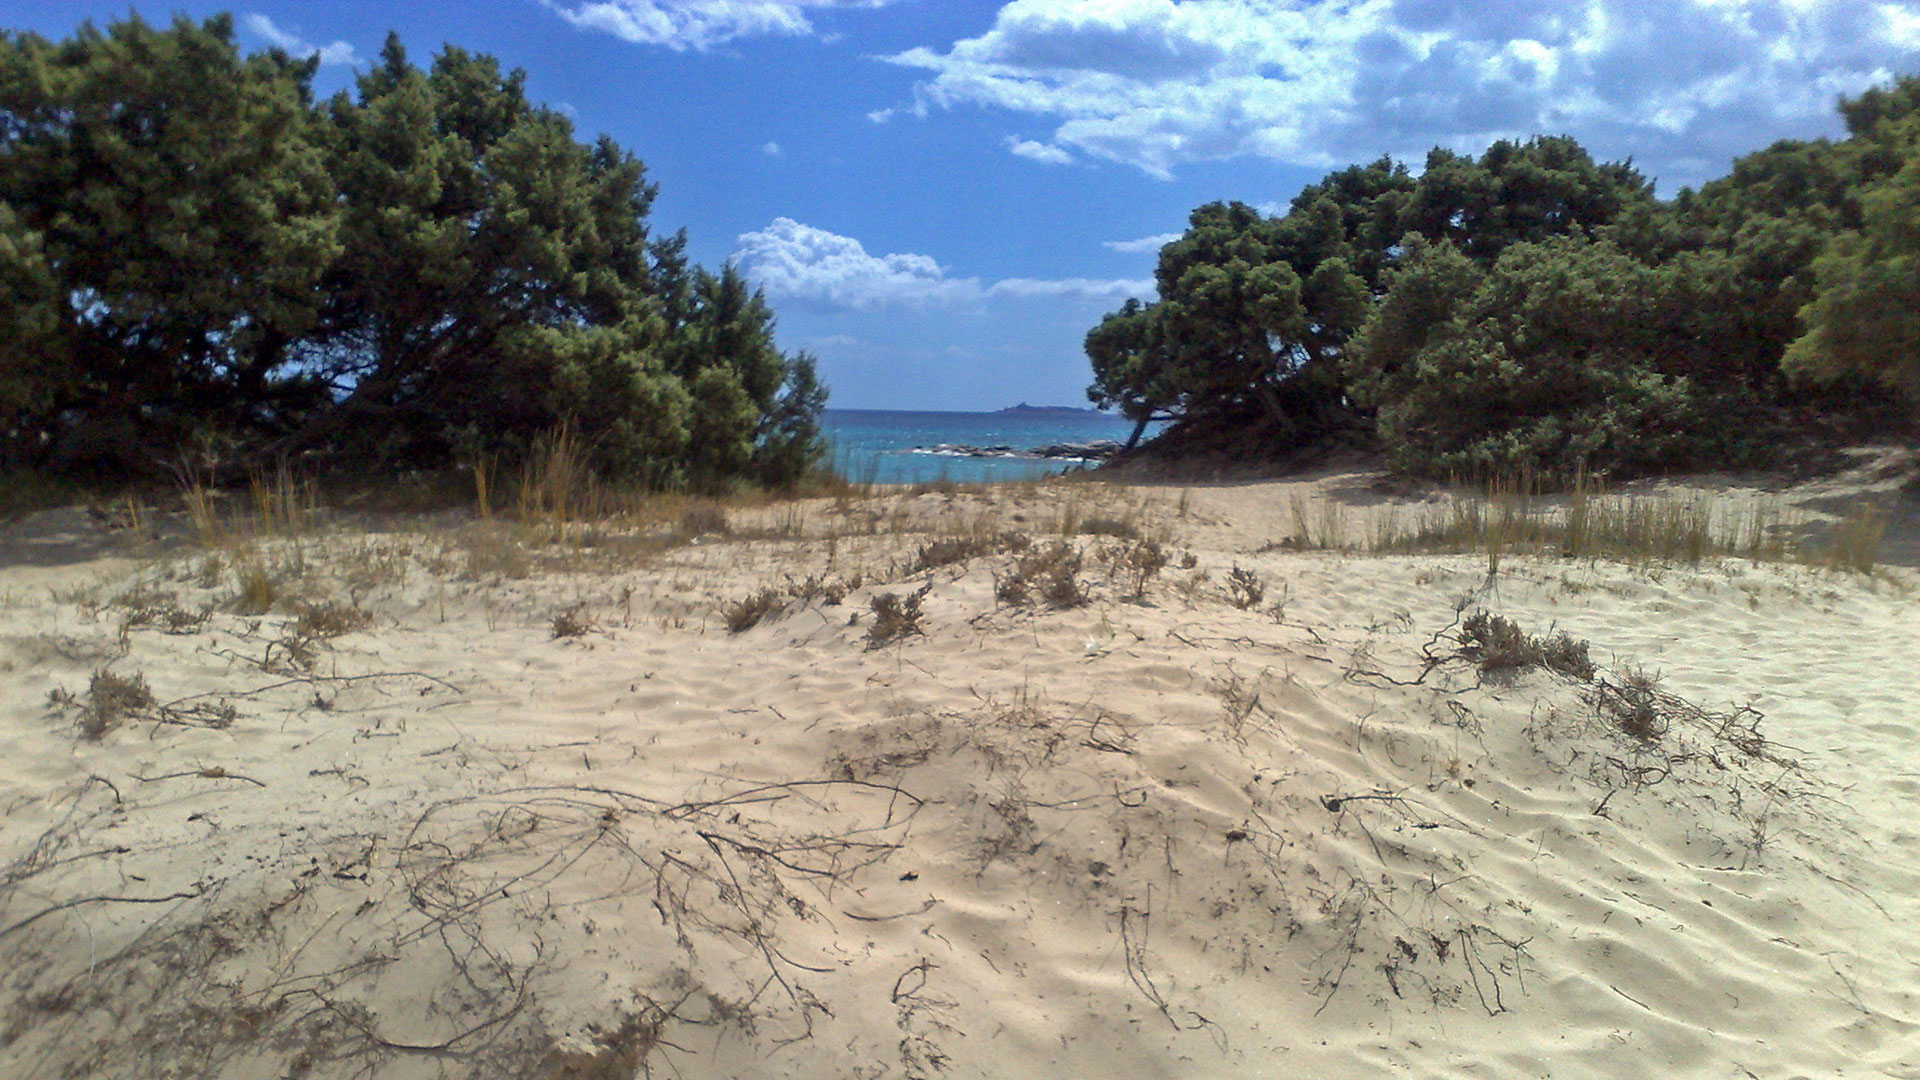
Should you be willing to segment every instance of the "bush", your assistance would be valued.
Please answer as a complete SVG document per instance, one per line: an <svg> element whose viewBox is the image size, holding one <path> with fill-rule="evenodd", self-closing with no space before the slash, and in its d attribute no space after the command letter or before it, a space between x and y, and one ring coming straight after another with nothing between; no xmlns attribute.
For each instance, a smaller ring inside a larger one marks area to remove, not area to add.
<svg viewBox="0 0 1920 1080"><path fill-rule="evenodd" d="M1229 603L1242 610L1249 610L1259 605L1265 594L1264 585L1255 571L1235 565L1229 573L1227 582Z"/></svg>
<svg viewBox="0 0 1920 1080"><path fill-rule="evenodd" d="M582 600L555 614L551 628L552 638L556 640L582 637L596 629L597 625L587 608L586 603Z"/></svg>
<svg viewBox="0 0 1920 1080"><path fill-rule="evenodd" d="M1090 598L1077 578L1083 563L1082 553L1062 542L1056 542L1023 554L1007 576L996 581L996 598L1003 602L1016 605L1026 605L1039 601L1055 608L1071 608L1085 603Z"/></svg>
<svg viewBox="0 0 1920 1080"><path fill-rule="evenodd" d="M1649 359L1669 350L1659 333L1664 278L1607 243L1564 238L1543 243L1514 245L1497 261L1476 291L1454 303L1449 317L1430 328L1400 369L1376 374L1372 392L1381 398L1378 431L1396 468L1412 473L1438 477L1476 477L1530 471L1544 478L1568 479L1580 470L1646 472L1699 460L1717 436L1687 378L1666 376Z"/></svg>
<svg viewBox="0 0 1920 1080"><path fill-rule="evenodd" d="M1007 532L991 535L942 538L922 545L904 572L910 576L941 567L960 563L977 557L1009 551L1025 551L1031 547L1031 540L1023 534Z"/></svg>
<svg viewBox="0 0 1920 1080"><path fill-rule="evenodd" d="M1514 672L1538 666L1581 681L1592 681L1597 670L1589 657L1589 642L1575 640L1564 631L1545 637L1527 635L1511 620L1480 610L1463 619L1458 636L1462 656L1474 661L1483 673Z"/></svg>
<svg viewBox="0 0 1920 1080"><path fill-rule="evenodd" d="M155 699L143 675L122 676L101 668L90 679L86 707L80 721L80 732L90 740L99 740L122 717L154 706Z"/></svg>
<svg viewBox="0 0 1920 1080"><path fill-rule="evenodd" d="M1126 598L1138 602L1143 601L1147 583L1170 563L1170 557L1164 546L1157 541L1142 539L1121 547L1114 552L1112 560L1113 571L1126 585Z"/></svg>
<svg viewBox="0 0 1920 1080"><path fill-rule="evenodd" d="M780 592L770 587L728 606L724 614L729 634L738 634L783 611L785 604Z"/></svg>
<svg viewBox="0 0 1920 1080"><path fill-rule="evenodd" d="M918 590L904 596L892 593L884 593L874 596L871 601L871 609L874 619L866 634L867 649L872 650L911 635L924 634L920 624L922 617L922 601L932 588L930 582Z"/></svg>

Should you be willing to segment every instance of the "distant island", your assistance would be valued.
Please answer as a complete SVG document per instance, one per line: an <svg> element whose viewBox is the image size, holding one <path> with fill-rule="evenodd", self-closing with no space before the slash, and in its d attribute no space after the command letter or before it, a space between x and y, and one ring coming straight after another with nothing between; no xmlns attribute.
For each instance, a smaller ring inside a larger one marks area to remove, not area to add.
<svg viewBox="0 0 1920 1080"><path fill-rule="evenodd" d="M1063 414L1084 415L1100 415L1099 410L1081 407L1053 405L1031 405L1023 401L1015 406L1007 407L997 411L996 415L1059 415Z"/></svg>

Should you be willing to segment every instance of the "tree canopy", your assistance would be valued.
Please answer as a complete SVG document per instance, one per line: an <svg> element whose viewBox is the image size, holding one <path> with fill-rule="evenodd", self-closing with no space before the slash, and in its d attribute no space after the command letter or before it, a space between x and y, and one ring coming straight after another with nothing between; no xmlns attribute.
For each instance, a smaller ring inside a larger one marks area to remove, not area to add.
<svg viewBox="0 0 1920 1080"><path fill-rule="evenodd" d="M793 480L818 460L818 415L825 399L810 357L779 352L768 306L731 267L714 274L687 263L684 237L652 237L646 220L655 193L639 160L605 137L583 144L564 115L527 99L524 74L450 44L422 70L394 36L352 91L316 103L310 88L316 65L278 52L241 55L229 16L152 27L135 16L55 43L27 33L0 37L0 423L0 457L36 467L148 468L192 450L255 466L292 454L387 469L440 465L469 454L522 452L541 432L567 422L585 436L598 469L661 484Z"/></svg>
<svg viewBox="0 0 1920 1080"><path fill-rule="evenodd" d="M1340 170L1307 187L1276 217L1236 202L1196 209L1185 233L1161 249L1154 302L1130 301L1087 334L1093 400L1137 419L1172 419L1184 446L1231 429L1242 447L1252 419L1273 451L1342 431L1384 449L1398 469L1441 476L1525 469L1556 475L1586 469L1641 472L1701 464L1757 464L1800 407L1833 402L1810 384L1873 378L1920 401L1920 79L1905 79L1840 105L1850 133L1844 141L1783 142L1738 160L1729 176L1661 203L1631 162L1599 163L1567 136L1497 142L1476 158L1436 148L1417 175L1388 159Z"/></svg>

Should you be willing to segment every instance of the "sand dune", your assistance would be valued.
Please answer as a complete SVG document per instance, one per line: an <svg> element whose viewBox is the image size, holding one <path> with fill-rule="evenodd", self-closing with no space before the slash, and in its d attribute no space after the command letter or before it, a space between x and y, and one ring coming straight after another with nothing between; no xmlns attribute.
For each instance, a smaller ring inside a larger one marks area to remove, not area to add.
<svg viewBox="0 0 1920 1080"><path fill-rule="evenodd" d="M1871 576L1727 559L1677 566L1512 556L1490 578L1484 555L1373 556L1276 548L1295 503L1373 490L1364 476L1174 489L1055 484L736 512L736 532L687 543L533 547L473 524L381 531L341 526L257 543L284 594L265 615L235 613L235 565L190 544L148 552L69 511L8 526L0 600L0 1076L583 1077L1920 1076L1919 610L1909 567ZM1002 538L965 560L906 574L919 547L940 536L1056 538L1062 515L1122 518L1163 537L1173 558L1133 600L1122 537L1074 535L1087 602L1067 609L1003 599L1022 554ZM1534 668L1483 672L1461 627L1478 610L1588 643L1591 679ZM95 740L81 736L101 670L148 685ZM874 596L920 592L919 630L876 644ZM785 608L739 634L724 625L729 606L773 587Z"/></svg>

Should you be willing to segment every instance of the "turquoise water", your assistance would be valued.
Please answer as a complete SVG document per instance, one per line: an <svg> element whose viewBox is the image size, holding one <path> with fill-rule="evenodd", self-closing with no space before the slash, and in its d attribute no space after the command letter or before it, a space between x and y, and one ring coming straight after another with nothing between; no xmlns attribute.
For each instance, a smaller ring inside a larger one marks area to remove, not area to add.
<svg viewBox="0 0 1920 1080"><path fill-rule="evenodd" d="M1018 481L1081 467L1076 461L1009 457L975 457L915 451L936 445L1009 446L1023 450L1056 444L1110 440L1123 443L1132 432L1132 421L1097 413L1055 413L1033 414L851 410L826 409L821 422L835 468L854 482L917 483L945 479L959 482Z"/></svg>

